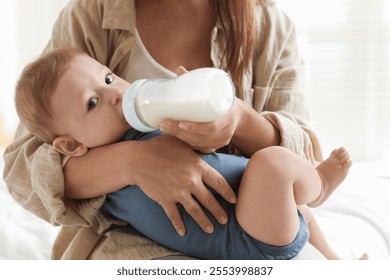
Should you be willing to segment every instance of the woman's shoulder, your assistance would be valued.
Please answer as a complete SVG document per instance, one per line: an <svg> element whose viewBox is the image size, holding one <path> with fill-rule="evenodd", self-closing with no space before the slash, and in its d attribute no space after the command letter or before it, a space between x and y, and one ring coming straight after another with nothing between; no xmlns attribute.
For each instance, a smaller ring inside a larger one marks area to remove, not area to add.
<svg viewBox="0 0 390 280"><path fill-rule="evenodd" d="M78 15L81 17L88 17L98 19L101 21L104 20L113 20L120 19L124 17L134 13L135 7L135 0L114 0L116 1L108 0L93 0L95 1L87 0L70 0L64 10L68 14Z"/></svg>
<svg viewBox="0 0 390 280"><path fill-rule="evenodd" d="M257 0L257 2L261 5L266 5L264 6L271 4L273 4L277 2L277 0Z"/></svg>
<svg viewBox="0 0 390 280"><path fill-rule="evenodd" d="M119 7L124 7L133 6L135 1L136 0L114 0L116 1L108 0L93 0L95 1L87 0L70 0L67 5L68 7L72 7L73 9L77 9L81 8L83 9L87 8L104 7L114 8Z"/></svg>
<svg viewBox="0 0 390 280"><path fill-rule="evenodd" d="M294 23L290 18L279 6L277 0L258 0L258 3L256 11L256 20L259 34L270 34L274 33L275 35L279 34L278 37L286 35L286 33L290 33L295 27Z"/></svg>

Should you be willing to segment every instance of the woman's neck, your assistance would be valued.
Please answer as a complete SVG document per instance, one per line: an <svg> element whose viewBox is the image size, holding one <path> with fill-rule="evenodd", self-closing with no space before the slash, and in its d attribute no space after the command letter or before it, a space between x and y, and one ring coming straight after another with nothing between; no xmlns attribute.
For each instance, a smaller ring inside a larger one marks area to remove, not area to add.
<svg viewBox="0 0 390 280"><path fill-rule="evenodd" d="M136 0L137 29L146 48L155 60L165 67L173 71L179 66L182 65L189 69L208 66L211 66L210 55L210 41L212 28L215 26L215 19L208 0L189 1L167 0Z"/></svg>

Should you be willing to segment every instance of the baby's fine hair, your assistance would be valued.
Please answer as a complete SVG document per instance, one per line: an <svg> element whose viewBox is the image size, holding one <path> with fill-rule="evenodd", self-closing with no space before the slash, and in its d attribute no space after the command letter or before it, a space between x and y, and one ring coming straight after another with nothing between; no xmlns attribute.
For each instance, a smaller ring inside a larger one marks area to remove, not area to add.
<svg viewBox="0 0 390 280"><path fill-rule="evenodd" d="M56 136L52 128L52 124L53 114L51 106L51 96L56 89L60 79L69 68L70 63L73 57L79 54L85 54L83 51L75 48L57 48L43 54L24 68L16 86L15 97L15 104L17 113L24 126L34 135L44 142L51 144Z"/></svg>

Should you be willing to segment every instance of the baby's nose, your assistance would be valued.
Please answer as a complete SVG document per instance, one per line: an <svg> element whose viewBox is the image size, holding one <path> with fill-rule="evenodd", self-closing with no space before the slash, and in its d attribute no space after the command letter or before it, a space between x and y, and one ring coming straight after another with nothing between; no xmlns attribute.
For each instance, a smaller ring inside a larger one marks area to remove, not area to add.
<svg viewBox="0 0 390 280"><path fill-rule="evenodd" d="M114 105L118 105L116 104L121 103L123 95L123 91L119 89L114 91L111 94L111 104Z"/></svg>

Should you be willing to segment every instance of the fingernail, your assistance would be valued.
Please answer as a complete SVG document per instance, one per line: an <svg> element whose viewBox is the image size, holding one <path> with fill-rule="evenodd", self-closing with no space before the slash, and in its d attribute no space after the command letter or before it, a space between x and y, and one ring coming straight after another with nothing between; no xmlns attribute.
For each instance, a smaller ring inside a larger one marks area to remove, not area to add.
<svg viewBox="0 0 390 280"><path fill-rule="evenodd" d="M184 230L178 230L178 233L181 237L184 236L185 233Z"/></svg>
<svg viewBox="0 0 390 280"><path fill-rule="evenodd" d="M171 126L170 124L166 122L162 122L161 124L160 122L160 130L163 132L169 132L171 127Z"/></svg>
<svg viewBox="0 0 390 280"><path fill-rule="evenodd" d="M178 127L184 130L188 129L188 124L184 122L179 122Z"/></svg>
<svg viewBox="0 0 390 280"><path fill-rule="evenodd" d="M230 196L230 202L234 204L235 202L236 204L236 197L232 196L231 198Z"/></svg>
<svg viewBox="0 0 390 280"><path fill-rule="evenodd" d="M222 224L226 224L228 220L226 216L222 216L220 219L220 223Z"/></svg>
<svg viewBox="0 0 390 280"><path fill-rule="evenodd" d="M207 233L212 233L214 230L212 226L207 226L205 230Z"/></svg>

